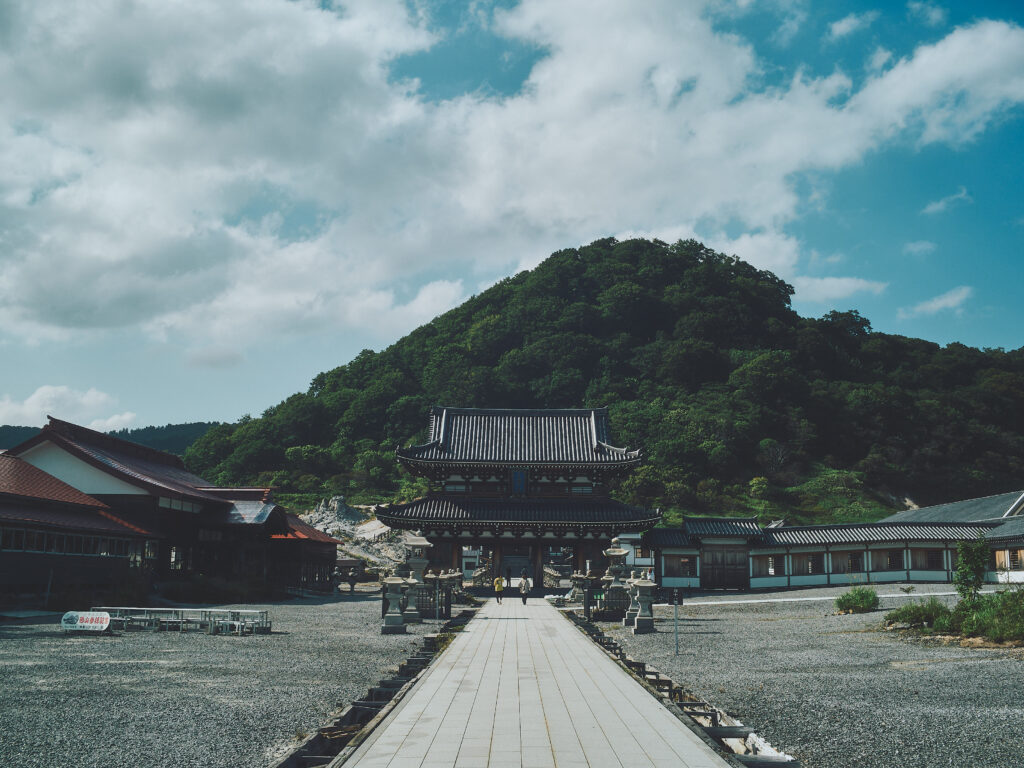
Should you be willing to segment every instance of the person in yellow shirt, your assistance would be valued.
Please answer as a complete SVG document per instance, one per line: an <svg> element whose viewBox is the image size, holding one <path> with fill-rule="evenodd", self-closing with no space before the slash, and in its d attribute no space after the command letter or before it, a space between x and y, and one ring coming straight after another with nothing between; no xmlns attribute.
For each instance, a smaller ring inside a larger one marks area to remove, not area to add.
<svg viewBox="0 0 1024 768"><path fill-rule="evenodd" d="M497 603L501 605L502 599L502 595L504 587L504 580L500 575L493 579L493 584Z"/></svg>

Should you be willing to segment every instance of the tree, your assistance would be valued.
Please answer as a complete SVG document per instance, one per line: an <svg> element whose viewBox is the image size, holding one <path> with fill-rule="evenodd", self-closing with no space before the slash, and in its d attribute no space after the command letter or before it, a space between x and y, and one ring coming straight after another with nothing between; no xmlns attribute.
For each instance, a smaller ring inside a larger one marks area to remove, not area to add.
<svg viewBox="0 0 1024 768"><path fill-rule="evenodd" d="M990 557L990 547L983 534L979 533L978 537L974 542L965 541L959 542L957 546L958 559L953 581L957 592L963 601L971 606L977 599L983 584Z"/></svg>

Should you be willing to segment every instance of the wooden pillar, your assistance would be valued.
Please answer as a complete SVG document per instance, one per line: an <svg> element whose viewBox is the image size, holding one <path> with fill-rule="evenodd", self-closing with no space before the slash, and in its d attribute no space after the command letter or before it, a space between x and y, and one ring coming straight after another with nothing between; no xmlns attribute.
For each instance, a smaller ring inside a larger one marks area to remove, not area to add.
<svg viewBox="0 0 1024 768"><path fill-rule="evenodd" d="M462 568L461 556L462 550L462 543L459 539L455 539L452 544L449 568L454 569L461 572Z"/></svg>
<svg viewBox="0 0 1024 768"><path fill-rule="evenodd" d="M502 568L502 551L500 542L495 541L492 548L492 567L493 571L492 575L492 579L501 576L504 580L504 574Z"/></svg>
<svg viewBox="0 0 1024 768"><path fill-rule="evenodd" d="M573 572L583 572L585 567L585 559L583 549L583 542L579 539L575 539L573 545Z"/></svg>

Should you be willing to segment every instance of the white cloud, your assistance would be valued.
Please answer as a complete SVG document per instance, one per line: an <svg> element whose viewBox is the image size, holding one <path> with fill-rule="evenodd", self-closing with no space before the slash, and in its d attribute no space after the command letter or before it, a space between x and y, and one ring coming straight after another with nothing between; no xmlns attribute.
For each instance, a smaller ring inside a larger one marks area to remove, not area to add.
<svg viewBox="0 0 1024 768"><path fill-rule="evenodd" d="M867 280L855 277L816 277L798 276L793 281L796 300L802 301L824 303L847 298L857 293L869 292L877 296L887 288L887 283Z"/></svg>
<svg viewBox="0 0 1024 768"><path fill-rule="evenodd" d="M952 206L961 202L969 203L973 201L965 187L961 186L957 192L953 194L929 203L922 209L921 213L928 215L932 215L943 212Z"/></svg>
<svg viewBox="0 0 1024 768"><path fill-rule="evenodd" d="M437 39L403 0L358 0L335 13L312 1L252 0L243 6L183 0L172 4L109 0L60 8L25 0L0 29L0 160L5 172L0 178L0 341L130 332L187 347L192 365L230 365L268 340L322 332L367 334L367 342L384 341L464 299L467 289L609 232L749 234L708 238L709 243L794 280L806 260L787 228L804 209L796 178L851 166L894 139L962 144L1024 99L1024 29L989 20L959 29L874 73L858 88L841 72L819 78L800 72L788 83L764 88L761 63L750 43L717 30L701 5L655 0L640 5L592 0L526 1L494 14L493 31L547 52L512 97L475 93L436 103L422 97L415 82L390 82L387 67L399 55L427 50ZM803 6L778 1L779 13L800 16ZM606 33L614 29L620 42L610 56Z"/></svg>
<svg viewBox="0 0 1024 768"><path fill-rule="evenodd" d="M133 412L125 412L120 414L116 414L107 418L95 419L88 424L91 429L106 432L127 428L135 425L138 416Z"/></svg>
<svg viewBox="0 0 1024 768"><path fill-rule="evenodd" d="M828 38L833 41L847 36L853 33L868 27L879 17L878 11L870 11L859 14L852 13L841 19L830 24L828 30Z"/></svg>
<svg viewBox="0 0 1024 768"><path fill-rule="evenodd" d="M908 14L911 18L916 18L926 25L932 27L937 27L946 23L947 17L947 13L946 9L929 2L921 2L912 0L907 4Z"/></svg>
<svg viewBox="0 0 1024 768"><path fill-rule="evenodd" d="M882 70L892 59L892 55L891 51L879 46L874 51L868 61L868 69L874 71Z"/></svg>
<svg viewBox="0 0 1024 768"><path fill-rule="evenodd" d="M930 316L946 310L953 310L958 315L963 313L963 305L973 294L973 288L969 286L959 286L945 293L920 303L908 309L902 308L898 310L898 316L901 320L921 316Z"/></svg>
<svg viewBox="0 0 1024 768"><path fill-rule="evenodd" d="M106 430L123 428L134 423L137 414L130 412L110 414L116 408L116 399L109 395L94 388L82 392L63 385L42 385L22 401L12 399L10 395L0 396L0 424L40 427L45 424L47 415L79 423L89 423L92 428Z"/></svg>
<svg viewBox="0 0 1024 768"><path fill-rule="evenodd" d="M937 246L934 242L925 240L906 242L901 250L905 254L916 256L922 256L934 252Z"/></svg>

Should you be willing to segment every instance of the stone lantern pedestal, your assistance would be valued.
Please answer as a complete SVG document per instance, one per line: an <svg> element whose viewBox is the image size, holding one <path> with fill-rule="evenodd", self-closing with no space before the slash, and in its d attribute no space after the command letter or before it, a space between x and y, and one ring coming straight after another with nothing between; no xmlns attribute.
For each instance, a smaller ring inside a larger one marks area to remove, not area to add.
<svg viewBox="0 0 1024 768"><path fill-rule="evenodd" d="M639 605L639 610L634 623L633 634L639 634L650 633L655 631L652 607L654 597L653 592L656 585L652 580L640 579L635 584L637 595L637 601Z"/></svg>
<svg viewBox="0 0 1024 768"><path fill-rule="evenodd" d="M636 583L640 580L639 575L639 571L633 570L630 578L626 580L627 589L630 600L623 622L623 626L632 626L639 612L639 604L637 601L637 596Z"/></svg>
<svg viewBox="0 0 1024 768"><path fill-rule="evenodd" d="M402 613L403 617L403 621L407 624L415 624L422 623L422 617L418 609L417 590L421 583L410 577L404 580L404 586L403 591L406 597L406 606Z"/></svg>
<svg viewBox="0 0 1024 768"><path fill-rule="evenodd" d="M388 609L384 616L381 634L397 634L407 632L400 606L402 595L402 588L406 580L397 576L384 579L385 595L388 602Z"/></svg>
<svg viewBox="0 0 1024 768"><path fill-rule="evenodd" d="M440 577L432 572L427 572L423 578L423 584L419 587L421 591L420 595L421 599L420 604L421 612L427 619L438 618L440 611Z"/></svg>
<svg viewBox="0 0 1024 768"><path fill-rule="evenodd" d="M407 595L408 597L406 609L403 615L406 623L422 623L422 610L429 605L429 601L424 598L424 570L429 562L425 553L433 545L423 537L418 535L413 535L406 539L409 555L407 559L409 574Z"/></svg>
<svg viewBox="0 0 1024 768"><path fill-rule="evenodd" d="M573 585L564 599L568 602L580 602L583 598L583 591L587 584L587 577L578 570L574 570L570 576L568 581Z"/></svg>

